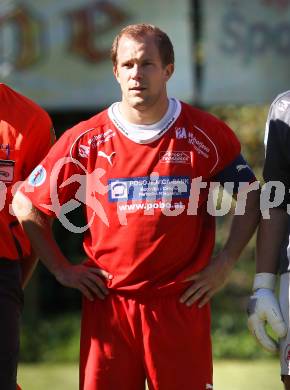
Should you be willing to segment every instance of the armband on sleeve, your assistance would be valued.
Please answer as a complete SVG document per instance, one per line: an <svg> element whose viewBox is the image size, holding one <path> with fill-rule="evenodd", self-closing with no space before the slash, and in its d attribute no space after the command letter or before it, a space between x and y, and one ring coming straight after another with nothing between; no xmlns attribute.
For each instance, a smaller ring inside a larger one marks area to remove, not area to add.
<svg viewBox="0 0 290 390"><path fill-rule="evenodd" d="M244 183L250 183L256 180L256 178L252 170L249 166L246 161L241 154L234 160L234 161L215 176L215 180L220 182L223 187L226 182L234 182L234 193L238 193L240 185Z"/></svg>

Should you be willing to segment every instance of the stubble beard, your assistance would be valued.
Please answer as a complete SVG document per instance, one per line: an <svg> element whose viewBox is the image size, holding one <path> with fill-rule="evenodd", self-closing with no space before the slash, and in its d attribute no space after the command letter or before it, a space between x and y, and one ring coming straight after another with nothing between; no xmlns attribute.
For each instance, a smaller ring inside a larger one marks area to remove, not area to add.
<svg viewBox="0 0 290 390"><path fill-rule="evenodd" d="M127 104L130 108L135 109L139 111L145 111L155 106L156 103L157 105L160 97L159 95L147 95L145 91L145 93L143 96L132 96L128 95L126 99Z"/></svg>

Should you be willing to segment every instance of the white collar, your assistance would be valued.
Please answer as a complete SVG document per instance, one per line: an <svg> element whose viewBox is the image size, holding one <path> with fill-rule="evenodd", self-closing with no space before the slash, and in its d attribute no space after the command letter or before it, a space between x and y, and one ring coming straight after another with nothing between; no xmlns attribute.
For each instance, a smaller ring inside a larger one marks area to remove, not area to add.
<svg viewBox="0 0 290 390"><path fill-rule="evenodd" d="M140 125L134 124L129 122L123 118L120 112L119 107L120 102L116 102L111 105L108 110L108 114L110 118L118 129L128 138L137 143L144 144L150 143L160 138L166 132L167 132L172 125L178 117L181 111L181 104L178 100L174 98L170 98L168 107L167 111L161 120L153 124L149 125Z"/></svg>

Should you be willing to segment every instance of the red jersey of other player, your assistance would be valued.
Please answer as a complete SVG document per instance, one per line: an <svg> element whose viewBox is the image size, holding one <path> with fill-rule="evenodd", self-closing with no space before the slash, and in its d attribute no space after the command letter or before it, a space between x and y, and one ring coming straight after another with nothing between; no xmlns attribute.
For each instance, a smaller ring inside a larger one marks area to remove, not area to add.
<svg viewBox="0 0 290 390"><path fill-rule="evenodd" d="M52 124L48 114L40 107L30 100L4 84L0 83L0 276L1 280L0 287L0 302L1 310L0 333L0 389L16 389L17 366L19 350L20 319L23 303L23 288L30 276L36 263L36 256L31 250L29 241L12 210L12 197L20 183L24 181L34 168L43 158L51 147Z"/></svg>
<svg viewBox="0 0 290 390"><path fill-rule="evenodd" d="M8 87L7 85L0 83L0 174L1 196L0 227L1 257L13 260L17 260L30 254L30 245L11 208L13 189L15 193L17 188L12 186L16 183L24 181L38 163L47 153L52 143L50 139L53 133L50 131L52 124L50 119L46 112L29 99Z"/></svg>

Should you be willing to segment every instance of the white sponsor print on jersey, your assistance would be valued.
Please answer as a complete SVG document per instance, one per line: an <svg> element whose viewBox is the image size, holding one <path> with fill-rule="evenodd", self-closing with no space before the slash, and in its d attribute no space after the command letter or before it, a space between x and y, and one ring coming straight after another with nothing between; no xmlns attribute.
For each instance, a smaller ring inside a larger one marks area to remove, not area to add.
<svg viewBox="0 0 290 390"><path fill-rule="evenodd" d="M176 138L179 139L186 139L187 137L187 133L185 128L181 128L177 127L175 129L176 134Z"/></svg>
<svg viewBox="0 0 290 390"><path fill-rule="evenodd" d="M94 135L90 140L89 138L88 144L93 148L95 148L102 144L106 142L117 134L117 133L110 129L109 129L103 133L96 135Z"/></svg>
<svg viewBox="0 0 290 390"><path fill-rule="evenodd" d="M249 169L249 166L245 164L239 164L241 165L237 165L236 168L238 172L239 172L244 169Z"/></svg>
<svg viewBox="0 0 290 390"><path fill-rule="evenodd" d="M191 155L190 151L161 151L159 155L159 161L162 163L167 163L186 164L191 164Z"/></svg>
<svg viewBox="0 0 290 390"><path fill-rule="evenodd" d="M80 144L78 150L79 156L84 158L88 158L90 153L90 147L85 145Z"/></svg>
<svg viewBox="0 0 290 390"><path fill-rule="evenodd" d="M282 99L278 102L277 107L280 111L285 112L288 108L290 104L290 101L283 99Z"/></svg>
<svg viewBox="0 0 290 390"><path fill-rule="evenodd" d="M188 143L192 145L197 152L197 153L202 155L203 157L208 158L209 156L210 148L203 143L203 142L196 138L193 133L189 132L188 135Z"/></svg>
<svg viewBox="0 0 290 390"><path fill-rule="evenodd" d="M213 390L213 385L209 384L206 384L206 385L205 389L208 390Z"/></svg>
<svg viewBox="0 0 290 390"><path fill-rule="evenodd" d="M98 156L106 158L109 163L112 167L113 163L112 162L112 158L116 153L117 152L113 152L109 155L108 156L105 152L101 151L98 151Z"/></svg>

